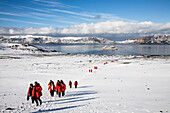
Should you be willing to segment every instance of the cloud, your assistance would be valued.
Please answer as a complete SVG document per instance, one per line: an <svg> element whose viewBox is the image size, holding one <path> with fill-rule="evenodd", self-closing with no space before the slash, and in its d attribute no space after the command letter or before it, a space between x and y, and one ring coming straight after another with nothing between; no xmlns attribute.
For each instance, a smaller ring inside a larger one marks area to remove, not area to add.
<svg viewBox="0 0 170 113"><path fill-rule="evenodd" d="M121 21L132 22L136 22L134 23L138 22L135 20L131 20L119 17L112 14L104 13L97 13L91 12L88 14L94 15L96 15L92 18L95 19L103 21Z"/></svg>
<svg viewBox="0 0 170 113"><path fill-rule="evenodd" d="M110 34L118 35L122 36L122 34L126 35L127 34L141 34L139 35L146 34L170 34L170 23L162 23L144 22L140 22L136 23L132 22L116 21L105 21L107 22L103 22L95 23L97 24L91 23L89 24L85 23L64 28L60 29L58 29L51 27L33 28L32 27L28 28L5 28L1 27L0 30L0 34L9 34L7 35L16 34L30 34L49 35L56 35L60 34L61 35L65 35L69 36L70 35L74 35L78 36L83 34L84 35L95 35L100 36L100 34L104 34L105 36L110 36Z"/></svg>
<svg viewBox="0 0 170 113"><path fill-rule="evenodd" d="M5 12L0 12L0 14L5 15L15 16L22 17L32 18L40 20L46 20L50 21L48 20L55 22L65 23L70 24L78 24L76 22L68 21L67 21L63 19L62 20L60 16L52 15L53 14L38 13L34 12L27 14L20 14L22 13L18 14ZM31 22L19 20L6 18L0 18L0 20L12 21L16 21L22 23L34 24L41 25L50 25L46 23L41 23ZM60 18L60 20L58 20L55 18ZM50 19L48 18L51 17Z"/></svg>
<svg viewBox="0 0 170 113"><path fill-rule="evenodd" d="M101 19L102 16L101 15L97 15L93 18L96 19Z"/></svg>
<svg viewBox="0 0 170 113"><path fill-rule="evenodd" d="M22 16L19 14L12 13L4 12L0 12L0 14L6 15L17 16Z"/></svg>
<svg viewBox="0 0 170 113"><path fill-rule="evenodd" d="M50 11L48 11L45 9L40 9L31 7L23 6L18 6L18 8L27 9L29 9L35 11L47 13L50 13Z"/></svg>
<svg viewBox="0 0 170 113"><path fill-rule="evenodd" d="M36 16L34 16L31 14L25 14L19 13L21 14L12 13L4 12L0 12L0 14L5 15L13 16L24 17L37 19L46 20L50 20L45 18L44 18Z"/></svg>
<svg viewBox="0 0 170 113"><path fill-rule="evenodd" d="M52 28L54 27L49 27L35 28L31 27L27 28L11 28L1 27L0 30L0 34L12 35L16 35L16 34L20 35L27 34L35 34L33 35L37 34L42 35L47 35L52 34L57 32L56 29Z"/></svg>
<svg viewBox="0 0 170 113"><path fill-rule="evenodd" d="M169 30L169 34L170 32L170 23L162 24L164 23L160 23L144 22L134 23L130 22L118 21L111 22L113 21L108 21L104 22L100 22L95 24L94 23L88 24L84 23L79 25L70 26L69 28L65 28L59 31L64 34L96 34L107 33L116 34L125 33L123 34L132 33L152 33L157 32L155 33L163 32L165 28L167 30Z"/></svg>
<svg viewBox="0 0 170 113"><path fill-rule="evenodd" d="M35 28L29 27L31 28L27 28L23 29L24 34L43 34L43 35L56 33L58 31L52 27L45 27L39 28Z"/></svg>
<svg viewBox="0 0 170 113"><path fill-rule="evenodd" d="M106 21L124 21L135 22L137 21L133 21L126 19L125 19L115 16L112 14L103 13L99 13L91 11L88 11L88 9L83 9L76 6L72 6L58 2L50 0L33 0L31 1L27 1L28 3L31 2L31 3L34 2L39 4L33 4L33 5L28 7L27 5L18 5L3 3L4 4L9 7L16 9L16 12L15 11L5 12L0 12L0 15L6 15L10 16L9 19L13 19L13 17L11 16L25 17L34 19L31 21L34 22L38 20L43 20L40 22L47 22L52 24L49 26L56 26L53 24L60 24L64 23L63 26L67 24L70 25L74 25L80 23L87 23L92 22L94 23ZM50 5L56 5L63 6L62 9L58 9L58 7L44 7L38 8L41 4L49 6ZM25 21L25 18L21 18L19 19ZM17 13L18 12L25 12L23 13ZM76 10L73 9L77 8L76 9ZM50 21L45 21L48 20ZM58 21L61 20L63 21ZM48 23L43 23L46 24ZM78 7L78 11L77 9ZM75 11L72 11L73 10Z"/></svg>
<svg viewBox="0 0 170 113"><path fill-rule="evenodd" d="M79 8L79 7L65 4L58 2L51 1L47 0L34 0L33 3L36 4L37 4L50 7L58 7L71 8Z"/></svg>
<svg viewBox="0 0 170 113"><path fill-rule="evenodd" d="M12 19L4 18L0 18L0 20L9 21L13 21L17 22L30 24L39 25L48 25L49 27L49 24L40 23L27 21L20 20Z"/></svg>
<svg viewBox="0 0 170 113"><path fill-rule="evenodd" d="M94 16L89 14L83 13L79 13L66 10L54 9L49 9L49 10L58 12L70 14L75 15L82 16L89 17L93 18Z"/></svg>
<svg viewBox="0 0 170 113"><path fill-rule="evenodd" d="M53 15L55 14L51 14L47 13L49 14L45 13L40 13L36 12L32 12L29 14L34 15L47 18L48 16L48 18L51 17L57 18L61 16Z"/></svg>

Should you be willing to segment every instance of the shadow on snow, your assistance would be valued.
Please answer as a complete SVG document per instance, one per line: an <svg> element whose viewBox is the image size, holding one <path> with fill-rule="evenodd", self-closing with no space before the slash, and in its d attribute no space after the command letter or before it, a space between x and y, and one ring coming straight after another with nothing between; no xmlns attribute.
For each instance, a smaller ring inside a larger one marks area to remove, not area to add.
<svg viewBox="0 0 170 113"><path fill-rule="evenodd" d="M76 91L78 92L71 93L67 95L66 96L66 97L75 96L80 96L87 95L96 94L98 92L92 91Z"/></svg>
<svg viewBox="0 0 170 113"><path fill-rule="evenodd" d="M70 106L58 108L45 110L41 110L36 112L32 112L34 113L47 112L51 112L56 111L69 109L74 108L81 107L85 105L79 105L77 106Z"/></svg>
<svg viewBox="0 0 170 113"><path fill-rule="evenodd" d="M92 87L94 86L80 86L77 88L87 88Z"/></svg>
<svg viewBox="0 0 170 113"><path fill-rule="evenodd" d="M88 100L93 100L97 98L86 98L87 99L71 100L72 101L60 102L60 103L56 103L57 104L73 103L74 102L88 101ZM98 97L97 97L98 98Z"/></svg>
<svg viewBox="0 0 170 113"><path fill-rule="evenodd" d="M64 101L76 99L83 98L81 97L73 97L71 98L67 98L63 99L59 98L58 100L55 100L43 101L43 103L54 102Z"/></svg>
<svg viewBox="0 0 170 113"><path fill-rule="evenodd" d="M88 95L95 94L98 92L92 91L77 91L72 93L71 93L65 96L66 97L68 97L64 99L62 98L61 98L57 100L51 100L42 102L45 103L54 102L54 104L63 104L76 102L80 102L84 101L93 100L97 98L98 98L100 97L85 98L83 98L84 95ZM47 112L51 112L55 111L64 110L68 109L75 108L83 106L86 106L84 105L77 105L73 106L68 106L59 108L44 110L40 110L32 113ZM90 87L92 86L82 86L82 88L85 88ZM76 97L77 96L79 97Z"/></svg>

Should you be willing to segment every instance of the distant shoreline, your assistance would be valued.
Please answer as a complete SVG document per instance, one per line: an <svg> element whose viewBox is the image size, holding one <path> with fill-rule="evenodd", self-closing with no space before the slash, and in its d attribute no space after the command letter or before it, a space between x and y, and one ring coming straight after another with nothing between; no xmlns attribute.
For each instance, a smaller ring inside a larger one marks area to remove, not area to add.
<svg viewBox="0 0 170 113"><path fill-rule="evenodd" d="M118 49L119 50L114 51L103 51L99 49L104 46L93 46L92 47L92 48L95 47L96 50L96 47L98 52L94 51L94 53L92 53L93 52L93 48L92 51L91 53L91 48L90 50L90 54L89 52L83 52L77 51L77 54L75 51L75 53L71 51L64 51L60 50L60 45L59 48L55 48L59 46L57 46L53 48L53 45L49 46L47 45L46 47L46 44L41 46L41 44L24 44L6 43L0 43L0 50L1 56L4 55L2 56L7 55L5 56L12 55L10 56L14 55L35 56L51 56L68 55L86 55L93 56L91 55L98 56L144 56L149 57L166 56L170 56L169 52L168 50L166 54L156 53L150 53L148 54L143 52L143 54L139 52L135 53L131 52L133 50L126 49L125 52L127 53L122 53L118 51L121 51L119 48L122 49L127 48L128 48L128 46L124 46L122 47L120 43L118 46L115 47L118 47ZM144 47L139 46L136 44L134 44L138 46L129 46L129 48L130 48L134 47L134 49L139 48L139 50L142 50L146 48L145 46ZM147 50L150 52L151 47L154 49L155 47L153 46L154 47L147 46L149 47L146 47L150 49ZM92 46L87 46L84 47L79 50L86 48L87 47L87 49L91 47ZM74 49L74 45L75 45L74 43L73 46L69 47L70 49ZM162 49L162 46L161 48L156 46L156 51L158 49ZM80 46L76 47L78 46L75 47L78 48L82 47L79 43L78 45ZM167 47L165 46L167 50L169 47L169 46ZM128 44L126 45L130 45L132 44ZM92 44L94 45L96 45L97 44ZM92 45L91 44L87 44L90 45ZM67 45L66 46L68 49Z"/></svg>
<svg viewBox="0 0 170 113"><path fill-rule="evenodd" d="M84 56L95 57L93 56L102 57L106 56L109 57L107 56L113 57L115 56L124 58L125 57L134 57L129 59L136 59L147 58L145 59L149 58L153 58L152 59L156 58L167 59L165 58L170 58L170 55L119 55L103 54L73 54L69 53L61 54L63 53L59 54L51 54L45 53L43 54L22 54L16 55L10 54L0 55L0 59L20 59L22 58L21 55L23 56L27 56L40 57L40 58L43 57L48 57L63 56L76 56L74 57Z"/></svg>

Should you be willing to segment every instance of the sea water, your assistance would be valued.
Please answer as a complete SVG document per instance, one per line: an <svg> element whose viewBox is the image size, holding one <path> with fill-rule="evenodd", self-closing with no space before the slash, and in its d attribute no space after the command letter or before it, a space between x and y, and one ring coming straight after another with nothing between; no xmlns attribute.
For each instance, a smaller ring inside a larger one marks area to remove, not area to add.
<svg viewBox="0 0 170 113"><path fill-rule="evenodd" d="M55 50L60 52L76 54L106 54L123 55L170 55L170 45L148 45L130 44L97 44L41 44L37 45L45 48ZM101 50L102 47L107 46L112 46L112 45L118 48L119 49L114 51L106 50Z"/></svg>

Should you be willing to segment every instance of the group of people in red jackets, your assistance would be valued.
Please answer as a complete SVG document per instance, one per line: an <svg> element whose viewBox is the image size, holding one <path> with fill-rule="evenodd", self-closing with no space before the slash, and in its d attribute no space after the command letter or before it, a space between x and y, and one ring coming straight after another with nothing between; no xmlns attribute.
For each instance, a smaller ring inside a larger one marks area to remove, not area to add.
<svg viewBox="0 0 170 113"><path fill-rule="evenodd" d="M60 98L62 94L63 97L65 94L66 86L64 82L63 81L63 80L58 81L60 80L58 80L56 84L56 87L53 81L51 79L50 82L48 84L48 89L50 93L50 94L53 98L55 90L56 92L56 93Z"/></svg>
<svg viewBox="0 0 170 113"><path fill-rule="evenodd" d="M66 86L64 82L62 81L64 80L59 80L61 81L57 80L56 87L53 81L51 79L50 82L48 84L48 89L50 93L50 94L53 98L55 90L56 92L56 94L60 97L65 95ZM74 82L75 88L77 88L78 82L76 81ZM70 80L69 83L70 88L72 88L72 83Z"/></svg>
<svg viewBox="0 0 170 113"><path fill-rule="evenodd" d="M42 100L40 98L42 95L42 88L38 82L35 82L34 85L31 83L28 90L27 96L27 100L29 100L30 97L32 99L32 103L34 103L35 100L37 106L38 106L40 102L40 106L42 104ZM66 86L64 82L62 81L64 80L59 80L61 81L57 80L56 86L52 80L50 80L50 82L48 84L48 89L50 93L50 94L53 98L54 94L55 91L56 93L59 97L66 95L65 94ZM75 88L77 88L78 83L76 80L74 83ZM72 83L70 80L69 83L70 88L72 88Z"/></svg>
<svg viewBox="0 0 170 113"><path fill-rule="evenodd" d="M40 102L40 106L42 104L42 100L40 98L42 95L42 89L41 85L37 82L34 82L34 86L31 82L29 89L28 88L27 99L28 101L31 96L32 102L33 104L35 100L37 106L38 106ZM38 103L38 101L39 101L39 102Z"/></svg>
<svg viewBox="0 0 170 113"><path fill-rule="evenodd" d="M76 80L74 83L75 88L77 88L78 82ZM70 88L72 88L72 82L70 80L69 83Z"/></svg>

